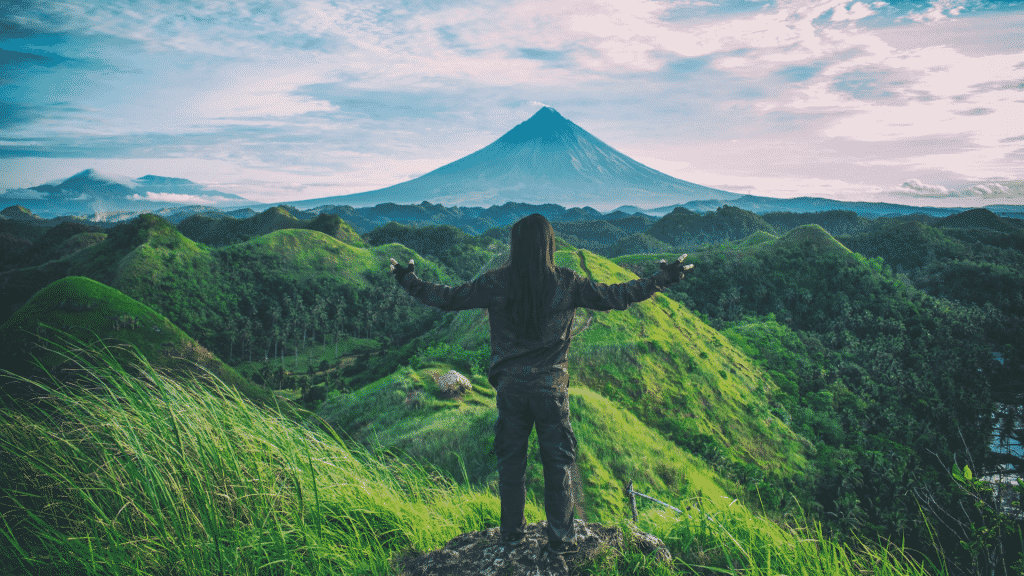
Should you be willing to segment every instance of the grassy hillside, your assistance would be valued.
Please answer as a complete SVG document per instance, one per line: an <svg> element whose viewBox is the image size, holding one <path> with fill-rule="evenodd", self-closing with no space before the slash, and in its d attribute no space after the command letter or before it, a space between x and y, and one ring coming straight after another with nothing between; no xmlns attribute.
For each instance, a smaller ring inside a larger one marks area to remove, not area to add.
<svg viewBox="0 0 1024 576"><path fill-rule="evenodd" d="M478 274L481 267L497 252L504 248L504 242L485 236L473 236L455 227L446 225L415 227L408 226L392 221L378 227L363 236L373 246L397 243L407 247L444 265L452 275L464 281L469 281Z"/></svg>
<svg viewBox="0 0 1024 576"><path fill-rule="evenodd" d="M387 455L374 456L315 426L304 426L254 406L230 388L212 382L172 379L151 370L139 370L86 354L83 363L92 388L110 391L109 395L76 394L47 379L38 383L52 389L49 419L0 408L0 511L5 521L0 527L0 562L7 573L18 576L43 573L110 574L354 575L396 574L395 561L403 555L435 549L458 534L498 526L499 501L489 489L456 484L430 470L408 464ZM668 499L685 511L679 516L640 500L640 527L664 539L675 559L673 566L655 565L630 546L620 558L610 554L591 573L646 576L713 572L747 576L872 573L881 576L917 576L925 573L898 548L850 547L827 540L814 525L783 528L752 515L739 502L683 491ZM591 392L577 391L573 407L581 414L580 431L594 445L601 444L600 433L587 432L584 414L617 433L642 433L642 427ZM668 454L619 441L637 455L663 458ZM536 522L542 513L529 504L526 518Z"/></svg>
<svg viewBox="0 0 1024 576"><path fill-rule="evenodd" d="M723 206L712 212L698 214L679 206L655 223L647 230L648 234L659 240L674 246L698 246L703 244L742 239L758 231L775 233L775 229L760 216L752 212L729 206Z"/></svg>
<svg viewBox="0 0 1024 576"><path fill-rule="evenodd" d="M223 246L234 244L278 230L287 229L306 229L319 231L349 244L360 246L366 246L357 233L337 215L321 214L311 220L300 220L285 207L277 206L243 219L196 215L188 217L178 224L177 229L189 239L211 246Z"/></svg>
<svg viewBox="0 0 1024 576"><path fill-rule="evenodd" d="M73 276L56 281L36 294L0 327L3 343L2 364L5 369L22 375L34 373L37 361L47 371L75 370L76 366L60 364L66 360L52 350L70 338L88 346L99 345L106 347L124 359L134 359L133 353L118 350L127 346L138 351L154 369L181 374L201 374L208 372L230 386L235 387L252 400L263 403L274 402L269 392L251 384L156 311L112 288L88 278Z"/></svg>
<svg viewBox="0 0 1024 576"><path fill-rule="evenodd" d="M314 340L322 345L337 338L358 337L385 343L402 342L423 332L438 315L433 311L394 304L398 287L387 273L388 258L416 259L421 277L448 283L459 281L431 261L397 244L371 248L347 243L320 231L296 228L277 230L238 244L214 249L187 239L167 221L149 214L111 229L107 238L59 261L0 274L0 285L14 307L51 282L67 276L85 276L113 287L149 305L229 362L252 357L301 355ZM0 322L13 311L0 311Z"/></svg>
<svg viewBox="0 0 1024 576"><path fill-rule="evenodd" d="M497 490L497 467L493 454L494 426L497 416L494 391L483 376L472 376L473 388L459 399L447 399L441 393L434 379L453 368L439 361L417 370L408 367L350 394L335 395L317 411L337 431L375 450L402 455L419 464L436 468L455 481ZM579 464L587 519L613 523L629 515L621 492L629 479L660 498L673 498L699 490L708 497L742 494L741 488L716 476L704 462L679 448L616 404L588 388L576 387L570 389L571 420L579 442ZM532 445L528 470L530 496L538 505L543 501L542 469L536 447Z"/></svg>
<svg viewBox="0 0 1024 576"><path fill-rule="evenodd" d="M571 385L592 389L636 415L641 421L684 448L712 462L727 461L743 472L738 477L752 494L768 484L783 486L800 478L805 462L805 443L773 414L774 383L742 352L676 301L659 294L624 311L595 312L579 309L569 358ZM609 260L586 251L561 250L556 253L556 263L605 284L626 281L637 277ZM455 342L469 351L489 343L486 314L479 310L460 312L444 332L433 335L438 342L455 335ZM782 491L765 500L768 506L780 506Z"/></svg>
<svg viewBox="0 0 1024 576"><path fill-rule="evenodd" d="M870 259L850 251L816 224L797 228L778 238L749 246L745 243L707 247L690 255L694 270L666 295L685 303L736 343L776 381L778 416L815 445L806 479L795 492L837 533L858 534L873 533L924 549L938 542L962 565L974 562L961 543L976 540L967 521L950 522L945 511L971 505L950 480L950 468L969 461L980 467L988 457L992 426L992 385L1002 370L992 355L994 347L986 333L993 310L930 297L887 268L881 258ZM918 223L899 224L901 230L914 232L903 245L912 256L914 237L928 243L937 232ZM644 274L655 267L628 257L616 260Z"/></svg>

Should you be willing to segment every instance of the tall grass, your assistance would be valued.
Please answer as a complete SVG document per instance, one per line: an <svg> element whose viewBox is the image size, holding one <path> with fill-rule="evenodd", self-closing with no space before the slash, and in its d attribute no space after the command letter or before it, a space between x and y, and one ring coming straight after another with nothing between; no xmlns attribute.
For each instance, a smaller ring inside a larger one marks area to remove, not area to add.
<svg viewBox="0 0 1024 576"><path fill-rule="evenodd" d="M724 497L712 498L696 495L682 502L682 515L651 503L640 515L639 528L660 537L675 558L670 565L655 562L652 556L630 549L623 555L605 560L589 573L598 576L627 574L662 576L681 574L752 576L912 576L940 575L946 573L941 567L927 566L912 558L905 549L890 543L869 543L843 544L827 537L818 523L797 523L784 527L766 518L754 515L736 501Z"/></svg>
<svg viewBox="0 0 1024 576"><path fill-rule="evenodd" d="M328 428L301 424L254 404L212 377L181 379L155 370L140 357L132 364L118 362L114 351L99 346L63 350L66 361L61 377L35 383L45 393L34 401L7 402L0 410L0 566L14 574L298 575L395 573L394 559L408 552L434 550L458 534L499 525L499 501L492 493L463 486L410 461L377 457L345 444ZM639 527L664 539L676 560L672 565L659 564L635 550L610 554L589 571L594 574L634 574L835 575L920 576L927 572L897 548L866 544L853 547L828 540L817 527L789 529L755 515L734 500L682 494L684 514L668 513L652 505L643 510Z"/></svg>
<svg viewBox="0 0 1024 576"><path fill-rule="evenodd" d="M234 390L213 378L178 380L150 367L141 356L132 367L120 364L109 349L63 351L73 370L63 370L62 381L35 382L46 394L36 401L9 402L0 412L0 514L0 564L23 573L51 572L62 567L84 574L382 574L390 572L389 559L403 551L433 549L460 533L496 525L499 506L494 496L461 488L415 465L373 458L347 446L330 432L308 428L252 404Z"/></svg>

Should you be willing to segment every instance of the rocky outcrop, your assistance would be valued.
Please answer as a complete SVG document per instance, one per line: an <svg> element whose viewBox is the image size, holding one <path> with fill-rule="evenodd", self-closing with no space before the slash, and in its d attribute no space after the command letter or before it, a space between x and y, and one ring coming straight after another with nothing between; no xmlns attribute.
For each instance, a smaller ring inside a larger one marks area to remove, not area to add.
<svg viewBox="0 0 1024 576"><path fill-rule="evenodd" d="M672 557L661 540L649 534L637 531L626 537L618 527L609 527L576 519L578 548L574 553L558 554L547 550L546 522L527 525L525 538L514 545L501 542L498 528L464 534L449 541L442 549L416 556L406 557L398 562L399 573L403 576L453 576L468 575L491 576L566 576L577 574L600 558L618 554L628 545L660 561L669 562Z"/></svg>

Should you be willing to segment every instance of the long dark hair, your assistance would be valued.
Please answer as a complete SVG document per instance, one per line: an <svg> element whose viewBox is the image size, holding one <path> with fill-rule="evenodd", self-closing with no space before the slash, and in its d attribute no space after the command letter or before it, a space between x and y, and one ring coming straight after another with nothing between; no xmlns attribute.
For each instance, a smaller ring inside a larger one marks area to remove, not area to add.
<svg viewBox="0 0 1024 576"><path fill-rule="evenodd" d="M542 214L531 214L516 222L511 229L509 262L503 267L509 286L507 309L511 318L516 337L520 339L539 340L544 320L544 307L555 285L553 255L555 250L554 231L550 223Z"/></svg>

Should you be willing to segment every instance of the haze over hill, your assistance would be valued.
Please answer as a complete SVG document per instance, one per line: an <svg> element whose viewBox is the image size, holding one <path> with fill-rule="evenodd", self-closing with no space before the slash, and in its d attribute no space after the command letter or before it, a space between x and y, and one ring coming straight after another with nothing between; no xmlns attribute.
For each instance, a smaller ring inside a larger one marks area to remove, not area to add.
<svg viewBox="0 0 1024 576"><path fill-rule="evenodd" d="M648 167L615 150L550 107L545 107L491 144L467 156L407 182L369 192L297 202L298 207L311 207L333 203L361 207L386 202L405 204L427 202L461 206L488 206L509 201L541 204L555 200L567 206L586 206L608 210L627 203L651 207L697 200L731 200L740 195L677 179Z"/></svg>

